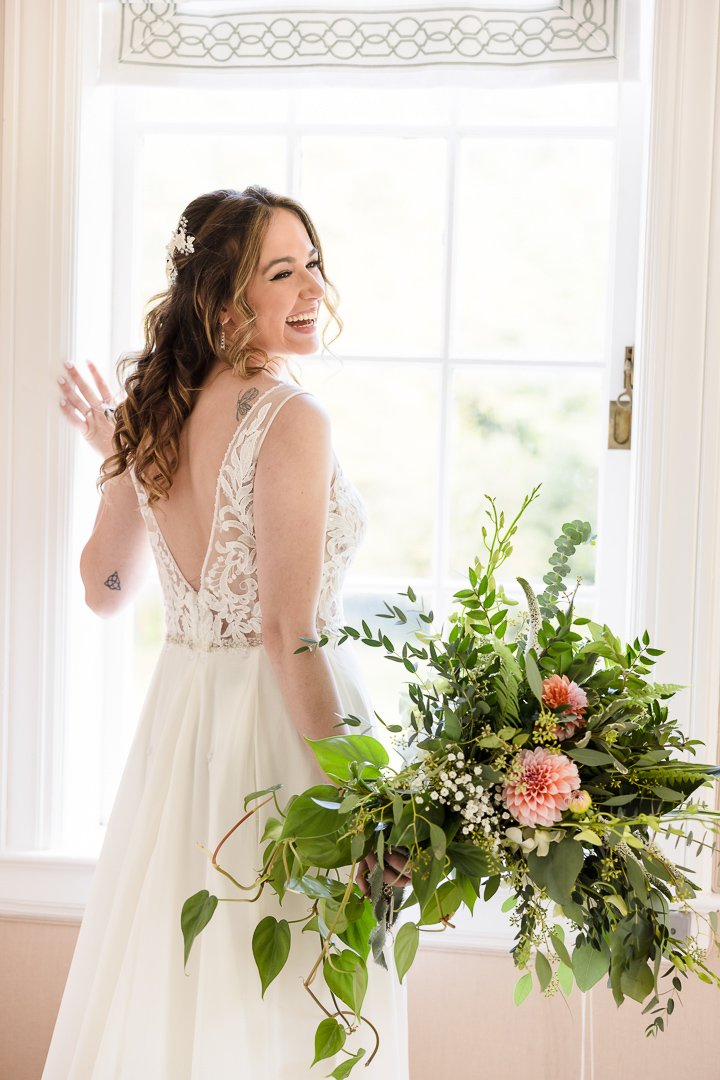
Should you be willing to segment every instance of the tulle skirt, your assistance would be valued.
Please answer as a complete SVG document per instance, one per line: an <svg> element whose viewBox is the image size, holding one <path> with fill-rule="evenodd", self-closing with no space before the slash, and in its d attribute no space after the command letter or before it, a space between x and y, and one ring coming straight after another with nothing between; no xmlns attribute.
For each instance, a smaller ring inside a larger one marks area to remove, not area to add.
<svg viewBox="0 0 720 1080"><path fill-rule="evenodd" d="M325 1015L302 986L320 951L320 936L291 923L292 947L286 965L261 997L261 985L251 946L253 930L266 914L292 921L308 914L311 902L301 894L287 892L281 905L268 885L256 902L222 903L194 944L185 971L180 915L184 900L204 887L216 896L235 900L256 895L257 890L242 892L216 871L199 843L212 849L243 814L243 796L278 782L284 784L277 794L281 808L292 794L326 780L287 711L264 646L203 652L166 642L154 671L108 825L60 1008L42 1080L226 1080L264 1076L276 1080L326 1076L349 1055L343 1052L312 1067L315 1030ZM364 1065L376 1042L366 1023L346 1039L346 1050L367 1049L351 1075L376 1080L408 1080L407 978L399 985L389 942L387 971L368 958L368 987L361 1011L379 1029L381 1044L369 1068ZM218 860L244 886L253 882L262 866L262 831L266 817L278 813L272 802L241 825L222 849ZM345 712L376 723L352 643L324 646ZM335 1009L319 968L311 987L331 1013Z"/></svg>

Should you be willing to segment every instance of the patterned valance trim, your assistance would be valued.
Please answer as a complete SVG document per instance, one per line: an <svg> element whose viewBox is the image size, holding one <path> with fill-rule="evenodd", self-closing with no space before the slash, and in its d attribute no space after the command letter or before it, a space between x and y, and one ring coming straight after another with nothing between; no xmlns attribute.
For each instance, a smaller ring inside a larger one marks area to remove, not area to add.
<svg viewBox="0 0 720 1080"><path fill-rule="evenodd" d="M202 1L145 3L132 0L115 0L121 7L116 63L121 65L208 70L330 69L350 71L364 68L401 70L452 66L466 69L489 66L524 67L533 65L616 60L619 0L560 0L537 9L506 10L481 6L364 8L249 10L208 12Z"/></svg>

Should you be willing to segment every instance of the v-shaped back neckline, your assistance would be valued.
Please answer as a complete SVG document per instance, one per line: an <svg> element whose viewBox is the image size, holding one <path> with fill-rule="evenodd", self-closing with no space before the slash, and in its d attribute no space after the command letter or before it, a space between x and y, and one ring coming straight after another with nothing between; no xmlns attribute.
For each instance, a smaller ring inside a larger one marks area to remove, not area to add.
<svg viewBox="0 0 720 1080"><path fill-rule="evenodd" d="M202 593L208 562L213 546L220 490L223 473L232 450L239 435L243 430L250 417L267 395L281 386L292 386L292 384L283 381L267 388L261 393L238 423L234 431L223 457L217 474L210 533L201 568L198 589L192 586L181 569L175 557L171 551L159 524L157 517L148 503L147 507L153 518L159 539L174 568L186 589L196 597ZM296 389L303 390L302 386Z"/></svg>

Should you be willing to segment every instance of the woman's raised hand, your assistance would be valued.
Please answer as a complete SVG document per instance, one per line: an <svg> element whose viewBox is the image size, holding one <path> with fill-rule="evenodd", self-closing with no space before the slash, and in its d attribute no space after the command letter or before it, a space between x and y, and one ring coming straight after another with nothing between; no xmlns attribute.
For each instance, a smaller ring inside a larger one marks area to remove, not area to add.
<svg viewBox="0 0 720 1080"><path fill-rule="evenodd" d="M82 377L74 365L66 362L63 375L57 378L61 391L60 406L62 413L74 427L78 428L85 439L104 460L113 453L112 438L115 426L112 414L113 396L105 381L92 362L88 360L88 368L98 390L93 389L86 379Z"/></svg>
<svg viewBox="0 0 720 1080"><path fill-rule="evenodd" d="M403 887L411 883L411 876L403 872L409 867L409 861L401 852L384 852L384 863L383 882L399 887ZM357 863L355 879L365 897L370 897L370 888L366 877L377 863L377 854L372 851Z"/></svg>

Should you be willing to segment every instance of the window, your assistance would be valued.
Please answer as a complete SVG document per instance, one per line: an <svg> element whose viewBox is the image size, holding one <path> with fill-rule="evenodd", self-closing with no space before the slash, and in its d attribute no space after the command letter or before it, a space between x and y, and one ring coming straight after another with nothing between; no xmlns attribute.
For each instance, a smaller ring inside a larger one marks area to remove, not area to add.
<svg viewBox="0 0 720 1080"><path fill-rule="evenodd" d="M632 90L611 81L529 88L397 89L217 91L137 87L101 88L86 134L86 153L95 158L95 129L113 131L105 167L114 184L84 210L85 264L107 266L107 301L85 305L91 321L108 311L105 362L109 373L119 353L139 347L143 303L164 286L164 246L186 202L205 189L258 183L300 198L320 230L329 275L339 288L345 330L327 358L307 357L295 366L303 383L325 401L333 416L335 449L368 504L371 526L345 585L346 621L370 620L410 584L442 622L479 546L486 492L510 511L536 483L543 481L542 499L529 513L517 544L515 571L540 581L559 525L576 516L593 521L601 542L581 554L584 608L617 623L624 617L625 564L613 559L611 578L603 552L622 551L627 531L628 454L606 450L607 399L621 389L619 345L630 344L637 271L637 233L619 226L638 217L639 163L622 146L642 142L641 114ZM92 855L98 848L163 633L159 586L153 575L132 611L102 624L75 599L70 654L77 659L68 694L63 843ZM357 646L376 710L391 723L404 685L401 668ZM89 534L97 502L92 480L98 461L78 457L76 482L76 552ZM602 613L597 610L597 583L605 572ZM97 165L89 164L86 182L97 188ZM97 274L85 273L87 288L97 290Z"/></svg>

